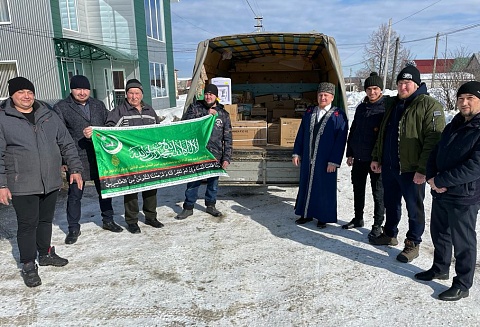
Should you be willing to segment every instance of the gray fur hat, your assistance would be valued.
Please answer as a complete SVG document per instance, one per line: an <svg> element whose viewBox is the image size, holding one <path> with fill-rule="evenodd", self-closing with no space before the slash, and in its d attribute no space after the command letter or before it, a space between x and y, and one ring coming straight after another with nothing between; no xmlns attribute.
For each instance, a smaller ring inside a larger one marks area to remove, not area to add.
<svg viewBox="0 0 480 327"><path fill-rule="evenodd" d="M327 82L323 82L319 84L317 92L318 93L324 92L332 94L334 97L335 95L335 85L331 83Z"/></svg>

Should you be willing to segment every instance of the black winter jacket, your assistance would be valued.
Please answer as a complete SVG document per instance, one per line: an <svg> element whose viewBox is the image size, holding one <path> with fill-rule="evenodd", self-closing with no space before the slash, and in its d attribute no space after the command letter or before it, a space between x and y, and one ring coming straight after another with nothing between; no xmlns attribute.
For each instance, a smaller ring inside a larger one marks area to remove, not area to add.
<svg viewBox="0 0 480 327"><path fill-rule="evenodd" d="M61 166L63 157L67 163L70 172L75 171L82 172L82 166L74 142L65 126L58 116L40 102L36 101L33 103L35 124L31 123L24 115L14 108L12 100L7 98L4 109L0 110L0 186L8 186L12 194L18 196L22 195L45 194L60 189L62 185Z"/></svg>
<svg viewBox="0 0 480 327"><path fill-rule="evenodd" d="M357 160L370 162L372 159L372 153L378 134L379 129L385 112L384 102L385 98L383 95L379 100L373 103L370 102L366 96L362 103L357 106L352 124L350 130L347 142L346 157L352 157Z"/></svg>
<svg viewBox="0 0 480 327"><path fill-rule="evenodd" d="M427 180L433 177L435 185L439 188L446 187L447 191L443 193L438 193L432 190L431 193L434 198L466 205L480 203L480 114L478 114L469 121L465 122L464 118L459 112L445 128L439 141L429 157L426 176Z"/></svg>
<svg viewBox="0 0 480 327"><path fill-rule="evenodd" d="M225 161L230 163L232 154L232 130L230 117L228 112L224 109L223 105L217 102L215 109L217 111L218 115L208 143L207 148L221 164ZM203 101L198 101L191 104L187 109L184 115L184 120L199 118L208 115L209 108L207 108Z"/></svg>
<svg viewBox="0 0 480 327"><path fill-rule="evenodd" d="M141 113L137 108L133 107L125 100L124 102L113 109L108 115L107 120L105 124L108 127L117 127L136 126L140 126L160 123L160 120L154 109L149 105L142 102L142 109Z"/></svg>
<svg viewBox="0 0 480 327"><path fill-rule="evenodd" d="M109 112L101 101L93 98L89 98L90 118L86 117L82 110L70 94L70 96L54 105L53 109L59 116L65 124L76 144L80 159L84 168L82 175L83 180L87 181L99 178L95 153L92 140L84 138L83 131L85 127L92 126L104 126Z"/></svg>

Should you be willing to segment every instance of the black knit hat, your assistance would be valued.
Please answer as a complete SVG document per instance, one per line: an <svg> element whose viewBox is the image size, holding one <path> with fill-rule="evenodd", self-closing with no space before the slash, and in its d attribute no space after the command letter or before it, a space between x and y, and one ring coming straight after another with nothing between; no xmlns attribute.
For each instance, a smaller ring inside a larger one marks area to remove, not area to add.
<svg viewBox="0 0 480 327"><path fill-rule="evenodd" d="M377 72L372 72L369 77L365 80L364 85L364 89L365 91L368 87L375 86L380 87L378 88L383 89L383 81L381 77L379 76Z"/></svg>
<svg viewBox="0 0 480 327"><path fill-rule="evenodd" d="M420 74L419 70L416 67L416 65L414 61L408 61L406 64L405 68L402 69L398 75L396 80L397 84L401 80L411 80L415 82L419 87L421 83Z"/></svg>
<svg viewBox="0 0 480 327"><path fill-rule="evenodd" d="M90 83L87 77L82 75L76 75L72 77L70 81L70 89L86 89L90 90Z"/></svg>
<svg viewBox="0 0 480 327"><path fill-rule="evenodd" d="M460 87L457 92L457 98L462 94L467 94L465 93L471 94L475 96L480 99L480 82L476 81L469 81L460 86Z"/></svg>
<svg viewBox="0 0 480 327"><path fill-rule="evenodd" d="M125 89L125 90L127 93L130 88L139 88L142 92L143 94L143 87L141 83L136 79L131 79L127 81Z"/></svg>
<svg viewBox="0 0 480 327"><path fill-rule="evenodd" d="M9 96L11 96L18 91L26 89L32 91L35 95L35 89L33 83L31 82L27 79L23 77L16 77L9 80L8 83Z"/></svg>
<svg viewBox="0 0 480 327"><path fill-rule="evenodd" d="M204 94L209 93L213 94L218 97L218 89L216 85L214 84L207 84L204 90Z"/></svg>

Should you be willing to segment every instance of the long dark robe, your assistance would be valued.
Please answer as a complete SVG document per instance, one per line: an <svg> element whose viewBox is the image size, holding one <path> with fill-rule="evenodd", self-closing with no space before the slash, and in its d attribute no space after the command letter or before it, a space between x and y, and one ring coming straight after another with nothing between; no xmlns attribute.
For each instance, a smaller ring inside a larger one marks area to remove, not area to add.
<svg viewBox="0 0 480 327"><path fill-rule="evenodd" d="M337 222L337 172L327 174L327 167L329 163L340 167L344 152L348 133L348 122L345 113L338 108L333 107L326 113L318 123L316 122L318 111L318 107L306 112L303 118L295 141L293 154L299 155L301 159L299 188L295 206L295 214L303 217L314 218L323 223L330 223Z"/></svg>

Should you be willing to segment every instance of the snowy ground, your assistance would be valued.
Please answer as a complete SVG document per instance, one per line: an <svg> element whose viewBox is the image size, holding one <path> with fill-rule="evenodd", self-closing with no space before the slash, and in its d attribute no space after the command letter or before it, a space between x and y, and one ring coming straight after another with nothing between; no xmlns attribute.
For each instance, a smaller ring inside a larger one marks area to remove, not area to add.
<svg viewBox="0 0 480 327"><path fill-rule="evenodd" d="M470 297L454 303L438 301L436 295L450 286L452 280L421 283L412 278L415 273L431 266L433 249L429 232L429 218L419 257L410 264L400 263L394 259L401 250L407 228L405 208L400 227L398 247L372 246L366 240L372 220L372 200L369 192L366 207L366 226L357 230L342 230L339 226L352 218L353 194L350 182L350 168L344 163L338 174L339 221L322 230L317 229L314 222L301 226L295 225L293 209L297 188L273 186L220 186L218 207L226 216L215 219L204 212L203 200L199 200L193 216L183 221L174 220L175 214L181 211L184 185L158 189L158 217L166 226L160 230L142 224L144 217L140 217L141 234L132 235L126 231L116 234L103 230L94 188L88 185L83 203L82 234L75 245L64 245L67 228L65 210L66 191L61 191L54 222L52 243L60 255L70 259L66 267L40 267L39 272L44 285L31 289L26 287L20 275L19 255L15 237L16 229L15 215L12 207L0 206L0 326L380 326L480 326L480 274L476 276ZM115 221L124 227L122 198L114 198ZM425 202L427 218L430 214L431 197L427 195Z"/></svg>

